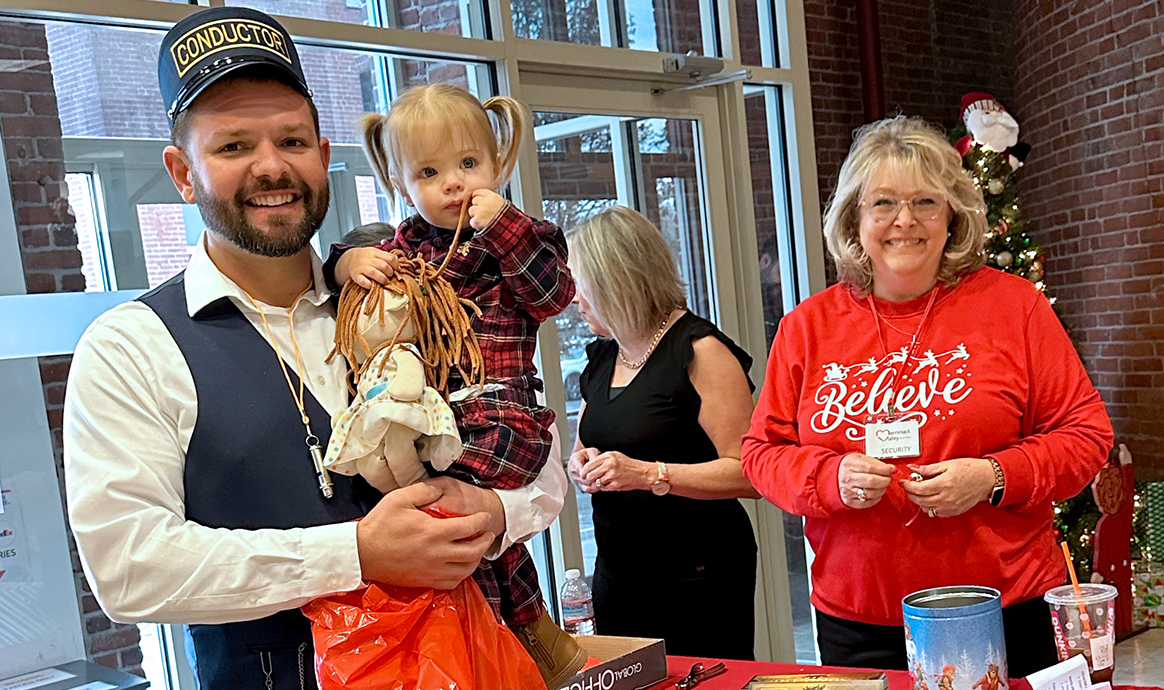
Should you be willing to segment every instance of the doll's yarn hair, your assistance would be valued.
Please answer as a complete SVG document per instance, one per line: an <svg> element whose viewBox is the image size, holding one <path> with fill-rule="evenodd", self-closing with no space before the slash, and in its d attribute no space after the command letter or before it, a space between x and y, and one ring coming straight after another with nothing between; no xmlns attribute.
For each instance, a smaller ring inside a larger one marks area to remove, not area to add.
<svg viewBox="0 0 1164 690"><path fill-rule="evenodd" d="M472 302L458 296L447 279L442 276L445 263L436 269L420 256L409 258L398 248L391 252L399 258L400 267L385 287L375 283L370 291L349 280L343 288L337 309L335 345L328 357L329 362L338 352L349 362L349 387L355 394L355 386L378 353L396 345L409 319L417 326L417 344L424 366L426 383L436 389L447 401L449 374L455 369L467 384L484 384L484 361L476 335L472 329L467 308L480 316L482 311ZM373 349L359 331L358 324L360 315L384 317L384 290L407 296L407 313L391 340ZM356 360L357 346L369 354L362 365ZM381 374L387 362L386 358L380 363L377 375ZM469 370L464 370L462 357L468 360Z"/></svg>

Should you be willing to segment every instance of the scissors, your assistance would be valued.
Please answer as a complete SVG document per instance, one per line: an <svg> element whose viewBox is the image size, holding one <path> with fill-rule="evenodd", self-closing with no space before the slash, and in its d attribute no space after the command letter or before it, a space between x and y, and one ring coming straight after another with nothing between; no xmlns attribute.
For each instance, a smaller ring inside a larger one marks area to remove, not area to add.
<svg viewBox="0 0 1164 690"><path fill-rule="evenodd" d="M707 668L701 662L697 662L692 666L688 675L676 682L676 686L677 690L690 690L706 679L719 675L726 672L725 664L721 662Z"/></svg>

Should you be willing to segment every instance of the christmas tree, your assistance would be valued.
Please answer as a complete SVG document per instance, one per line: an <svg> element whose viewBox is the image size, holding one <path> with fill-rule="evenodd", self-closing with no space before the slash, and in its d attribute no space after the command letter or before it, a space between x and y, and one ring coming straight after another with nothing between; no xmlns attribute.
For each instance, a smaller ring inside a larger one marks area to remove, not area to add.
<svg viewBox="0 0 1164 690"><path fill-rule="evenodd" d="M962 103L962 126L967 134L957 140L956 146L963 155L963 163L982 192L987 206L988 233L985 247L988 265L1027 278L1041 290L1046 291L1043 281L1045 260L1040 248L1027 233L1027 222L1022 213L1022 201L1018 194L1016 177L1031 147L1018 141L1018 124L996 99L986 93L972 93L965 96ZM1052 304L1056 301L1049 295Z"/></svg>
<svg viewBox="0 0 1164 690"><path fill-rule="evenodd" d="M1027 234L1028 223L1022 212L1022 202L1017 189L1017 174L1030 150L1029 146L1018 141L1019 126L1011 114L990 94L975 92L962 97L962 123L952 134L956 147L962 155L964 165L983 194L987 209L988 229L985 246L987 264L1006 272L1021 276L1032 282L1055 306L1055 297L1047 292L1044 281L1045 259L1040 246ZM1054 524L1070 548L1080 580L1090 577L1095 526L1101 514L1090 491L1084 490L1075 497L1056 504Z"/></svg>

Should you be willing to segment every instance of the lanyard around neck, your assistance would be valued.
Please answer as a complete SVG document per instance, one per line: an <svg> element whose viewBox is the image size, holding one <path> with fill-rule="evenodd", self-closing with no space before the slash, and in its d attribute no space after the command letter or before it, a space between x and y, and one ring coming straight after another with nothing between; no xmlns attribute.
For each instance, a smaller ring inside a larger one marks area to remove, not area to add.
<svg viewBox="0 0 1164 690"><path fill-rule="evenodd" d="M290 337L295 356L297 375L299 379L298 390L292 382L286 363L282 357L272 329L263 309L258 304L244 289L243 293L254 309L259 313L268 337L299 413L306 432L305 441L314 464L321 492L325 498L331 498L335 492L328 472L323 463L322 448L310 425L310 420L305 408L304 375L305 371L294 331L293 314L300 301L311 287L308 287L296 297L287 314Z"/></svg>
<svg viewBox="0 0 1164 690"><path fill-rule="evenodd" d="M912 336L904 358L893 371L893 376L889 385L889 400L888 415L891 420L896 414L897 384L910 360L913 359L920 344L920 336L927 322L941 288L937 285L932 291L920 323ZM878 312L871 292L867 297L868 304L873 314L879 341L886 355L890 354L882 329L882 318ZM893 328L906 335L906 333L895 327Z"/></svg>

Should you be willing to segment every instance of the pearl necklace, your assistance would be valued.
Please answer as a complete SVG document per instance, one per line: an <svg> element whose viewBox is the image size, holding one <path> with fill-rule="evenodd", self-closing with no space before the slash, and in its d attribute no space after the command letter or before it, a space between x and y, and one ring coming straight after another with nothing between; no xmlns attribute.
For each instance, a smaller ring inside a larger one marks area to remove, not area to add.
<svg viewBox="0 0 1164 690"><path fill-rule="evenodd" d="M659 328L654 335L646 352L640 359L632 363L624 355L623 350L620 345L618 352L619 359L624 366L632 370L638 370L644 365L657 346L666 330L671 320L671 315L668 314Z"/></svg>

